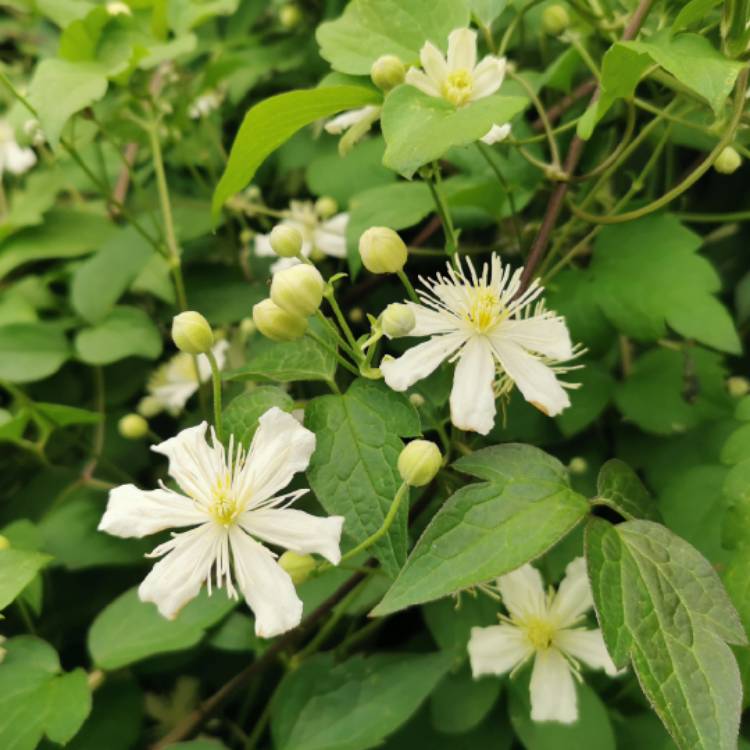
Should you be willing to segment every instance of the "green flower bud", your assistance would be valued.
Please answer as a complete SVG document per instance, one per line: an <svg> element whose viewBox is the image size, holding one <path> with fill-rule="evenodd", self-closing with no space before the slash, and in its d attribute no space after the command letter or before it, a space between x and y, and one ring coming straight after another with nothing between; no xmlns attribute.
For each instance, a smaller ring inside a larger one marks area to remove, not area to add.
<svg viewBox="0 0 750 750"><path fill-rule="evenodd" d="M257 327L254 321L250 318L244 318L240 323L239 328L241 335L246 338L250 336L257 331Z"/></svg>
<svg viewBox="0 0 750 750"><path fill-rule="evenodd" d="M738 152L732 147L725 147L716 159L713 166L717 172L728 175L733 173L742 165L742 158Z"/></svg>
<svg viewBox="0 0 750 750"><path fill-rule="evenodd" d="M283 28L287 30L292 30L298 26L302 19L302 14L298 6L292 3L288 3L281 8L279 12L279 20Z"/></svg>
<svg viewBox="0 0 750 750"><path fill-rule="evenodd" d="M0 662L1 664L7 653L7 649L5 649L2 645L6 640L5 636L0 636Z"/></svg>
<svg viewBox="0 0 750 750"><path fill-rule="evenodd" d="M400 454L397 463L397 467L402 480L411 486L419 487L428 484L436 475L442 464L442 458L439 448L435 443L425 440L414 440L407 444Z"/></svg>
<svg viewBox="0 0 750 750"><path fill-rule="evenodd" d="M315 212L323 219L328 219L337 213L338 207L336 200L329 196L321 196L315 203Z"/></svg>
<svg viewBox="0 0 750 750"><path fill-rule="evenodd" d="M289 313L295 314L304 318L313 314L320 306L325 288L325 282L319 271L314 266L306 264L299 264L277 272L273 277L270 293L271 300L279 307Z"/></svg>
<svg viewBox="0 0 750 750"><path fill-rule="evenodd" d="M203 354L210 351L214 342L213 332L208 322L200 313L193 311L187 311L174 316L172 326L172 337L175 344L181 351L194 355Z"/></svg>
<svg viewBox="0 0 750 750"><path fill-rule="evenodd" d="M4 550L9 548L11 545L10 546L10 542L5 536L1 535L0 536L0 550Z"/></svg>
<svg viewBox="0 0 750 750"><path fill-rule="evenodd" d="M123 438L131 440L139 440L147 436L149 429L148 422L139 414L131 413L122 417L118 423L118 432Z"/></svg>
<svg viewBox="0 0 750 750"><path fill-rule="evenodd" d="M409 400L412 405L416 408L422 407L425 403L425 398L421 394L417 393L413 393L409 395Z"/></svg>
<svg viewBox="0 0 750 750"><path fill-rule="evenodd" d="M303 243L303 238L300 232L293 227L283 224L279 224L272 229L269 239L273 251L280 257L294 257L300 254Z"/></svg>
<svg viewBox="0 0 750 750"><path fill-rule="evenodd" d="M253 320L261 333L268 338L275 341L291 341L301 338L307 330L307 319L296 314L290 313L282 309L270 299L266 299L253 306Z"/></svg>
<svg viewBox="0 0 750 750"><path fill-rule="evenodd" d="M587 460L582 457L578 456L573 458L572 458L568 466L570 473L576 475L580 475L585 474L588 470L589 466Z"/></svg>
<svg viewBox="0 0 750 750"><path fill-rule="evenodd" d="M159 399L153 396L145 396L140 401L137 407L137 412L143 417L147 419L153 418L163 410L163 404Z"/></svg>
<svg viewBox="0 0 750 750"><path fill-rule="evenodd" d="M549 36L558 36L570 26L570 18L567 9L561 5L557 4L548 7L543 11L542 20L543 29Z"/></svg>
<svg viewBox="0 0 750 750"><path fill-rule="evenodd" d="M402 270L407 260L408 254L406 245L397 233L388 227L372 227L361 235L359 242L359 251L363 264L370 272L378 274L387 273L395 273Z"/></svg>
<svg viewBox="0 0 750 750"><path fill-rule="evenodd" d="M357 324L363 322L365 318L365 314L361 307L352 307L348 313L349 320L353 323Z"/></svg>
<svg viewBox="0 0 750 750"><path fill-rule="evenodd" d="M300 555L291 551L285 551L278 560L280 567L288 573L292 579L293 583L298 586L304 583L317 565L311 555Z"/></svg>
<svg viewBox="0 0 750 750"><path fill-rule="evenodd" d="M373 83L382 91L387 92L394 88L403 82L405 77L406 69L403 63L397 56L388 54L380 57L373 63L370 73Z"/></svg>
<svg viewBox="0 0 750 750"><path fill-rule="evenodd" d="M414 312L408 305L400 303L393 303L388 305L381 315L381 323L382 329L386 336L390 339L406 336L410 333L415 326L416 322Z"/></svg>
<svg viewBox="0 0 750 750"><path fill-rule="evenodd" d="M747 378L740 376L730 376L727 381L727 391L732 398L741 398L750 392L750 382Z"/></svg>

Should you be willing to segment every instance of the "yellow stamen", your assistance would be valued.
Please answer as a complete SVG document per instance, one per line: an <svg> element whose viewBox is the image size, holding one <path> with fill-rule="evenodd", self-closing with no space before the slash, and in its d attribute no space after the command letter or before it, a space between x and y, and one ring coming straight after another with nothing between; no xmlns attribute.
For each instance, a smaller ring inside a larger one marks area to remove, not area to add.
<svg viewBox="0 0 750 750"><path fill-rule="evenodd" d="M525 633L528 640L534 649L538 651L545 650L549 648L552 642L556 629L550 621L534 617L526 619L520 626Z"/></svg>
<svg viewBox="0 0 750 750"><path fill-rule="evenodd" d="M210 510L211 515L216 522L226 526L231 525L240 513L239 503L232 493L231 480L231 475L227 472L224 476L220 478L212 490L212 500Z"/></svg>
<svg viewBox="0 0 750 750"><path fill-rule="evenodd" d="M472 301L465 318L471 323L478 332L484 332L493 326L503 318L503 306L497 295L492 289L485 287L480 287L471 291Z"/></svg>
<svg viewBox="0 0 750 750"><path fill-rule="evenodd" d="M461 106L467 103L470 99L473 87L473 78L470 71L466 69L459 69L449 73L442 86L442 94L445 99L456 106Z"/></svg>

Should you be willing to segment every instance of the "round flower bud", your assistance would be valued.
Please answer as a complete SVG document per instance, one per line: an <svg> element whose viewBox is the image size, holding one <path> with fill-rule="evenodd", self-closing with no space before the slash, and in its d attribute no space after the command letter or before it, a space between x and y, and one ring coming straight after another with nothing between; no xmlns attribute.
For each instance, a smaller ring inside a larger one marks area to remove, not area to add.
<svg viewBox="0 0 750 750"><path fill-rule="evenodd" d="M335 215L338 210L338 205L335 199L329 196L322 196L315 203L315 212L323 219L327 219Z"/></svg>
<svg viewBox="0 0 750 750"><path fill-rule="evenodd" d="M145 396L138 402L137 411L144 418L149 419L159 414L163 409L163 405L161 401L154 396Z"/></svg>
<svg viewBox="0 0 750 750"><path fill-rule="evenodd" d="M410 403L416 408L422 407L425 403L425 398L421 394L417 393L412 393L409 397Z"/></svg>
<svg viewBox="0 0 750 750"><path fill-rule="evenodd" d="M301 234L298 230L291 226L283 224L279 224L274 227L271 232L269 238L271 247L276 254L281 257L294 257L299 255L301 251L303 243L303 238Z"/></svg>
<svg viewBox="0 0 750 750"><path fill-rule="evenodd" d="M298 6L292 3L288 3L281 8L279 12L279 20L283 28L290 30L298 26L303 17Z"/></svg>
<svg viewBox="0 0 750 750"><path fill-rule="evenodd" d="M253 318L245 318L239 323L239 328L240 332L243 337L248 337L257 331L257 327L252 319Z"/></svg>
<svg viewBox="0 0 750 750"><path fill-rule="evenodd" d="M307 319L296 314L290 313L282 309L270 299L266 299L253 306L253 320L259 331L268 338L275 341L290 341L298 339L303 336L307 329Z"/></svg>
<svg viewBox="0 0 750 750"><path fill-rule="evenodd" d="M0 536L0 550L4 550L9 548L11 545L10 546L10 542L5 536L1 535Z"/></svg>
<svg viewBox="0 0 750 750"><path fill-rule="evenodd" d="M747 378L740 376L730 376L727 381L727 391L732 398L741 398L750 392L750 382Z"/></svg>
<svg viewBox="0 0 750 750"><path fill-rule="evenodd" d="M388 54L380 57L373 63L370 73L373 83L382 91L387 92L394 88L403 82L405 77L406 69L403 63L397 56Z"/></svg>
<svg viewBox="0 0 750 750"><path fill-rule="evenodd" d="M401 477L408 485L417 487L426 485L435 477L442 464L442 457L439 449L435 443L425 440L413 440L405 446L398 458L397 467Z"/></svg>
<svg viewBox="0 0 750 750"><path fill-rule="evenodd" d="M582 475L588 471L588 463L584 457L577 456L572 458L568 466L570 473L576 475Z"/></svg>
<svg viewBox="0 0 750 750"><path fill-rule="evenodd" d="M361 307L352 307L348 313L349 320L353 323L357 324L363 322L365 318L365 314Z"/></svg>
<svg viewBox="0 0 750 750"><path fill-rule="evenodd" d="M310 574L316 566L315 561L310 554L300 555L291 551L285 551L278 560L279 566L290 575L295 586L299 586L307 580Z"/></svg>
<svg viewBox="0 0 750 750"><path fill-rule="evenodd" d="M726 147L721 151L713 165L715 170L720 173L728 175L734 173L741 165L742 159L738 152L732 147Z"/></svg>
<svg viewBox="0 0 750 750"><path fill-rule="evenodd" d="M203 354L211 350L214 342L213 332L208 322L200 313L193 311L187 311L174 316L172 326L172 337L175 344L181 351L194 355Z"/></svg>
<svg viewBox="0 0 750 750"><path fill-rule="evenodd" d="M545 32L551 36L557 36L567 29L570 24L570 18L566 8L558 4L547 6L543 12L542 19L542 24Z"/></svg>
<svg viewBox="0 0 750 750"><path fill-rule="evenodd" d="M405 244L398 234L390 228L384 227L372 227L363 233L359 241L359 251L363 264L370 272L378 274L387 273L395 273L402 270L407 260L408 252Z"/></svg>
<svg viewBox="0 0 750 750"><path fill-rule="evenodd" d="M131 440L138 440L144 438L149 433L149 425L145 418L139 414L131 413L122 417L118 423L118 432L124 438Z"/></svg>
<svg viewBox="0 0 750 750"><path fill-rule="evenodd" d="M273 277L270 293L270 297L274 303L287 312L303 317L311 316L320 306L325 288L325 282L319 271L314 266L306 264L299 264L277 272Z"/></svg>
<svg viewBox="0 0 750 750"><path fill-rule="evenodd" d="M416 322L414 312L408 305L400 303L391 303L386 307L381 316L381 321L382 329L386 336L390 339L406 336L410 333L415 326Z"/></svg>

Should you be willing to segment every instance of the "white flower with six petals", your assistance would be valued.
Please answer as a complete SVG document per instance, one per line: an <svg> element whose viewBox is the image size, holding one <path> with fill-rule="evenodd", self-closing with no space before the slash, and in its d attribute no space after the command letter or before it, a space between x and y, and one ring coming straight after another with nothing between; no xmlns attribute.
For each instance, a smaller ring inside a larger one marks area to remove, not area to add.
<svg viewBox="0 0 750 750"><path fill-rule="evenodd" d="M335 565L339 562L343 516L321 518L287 507L309 490L303 489L279 495L297 473L305 470L315 447L315 436L292 416L275 407L264 414L247 453L230 439L228 452L214 435L210 445L206 439L207 423L183 430L176 436L152 448L169 459L168 471L182 492L172 491L162 484L161 488L145 492L130 484L113 489L98 529L120 537L142 537L168 529L190 527L154 549L150 556L162 558L141 583L138 594L143 601L154 602L162 615L170 619L207 584L210 594L212 586L225 587L230 597L238 598L233 579L255 615L257 636L272 637L298 626L302 615L302 605L291 578L261 541L302 554L318 553Z"/></svg>

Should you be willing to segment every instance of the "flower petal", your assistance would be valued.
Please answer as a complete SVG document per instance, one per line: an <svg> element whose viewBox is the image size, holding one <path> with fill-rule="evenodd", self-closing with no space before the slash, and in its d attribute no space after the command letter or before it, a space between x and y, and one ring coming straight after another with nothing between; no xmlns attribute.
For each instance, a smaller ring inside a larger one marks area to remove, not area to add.
<svg viewBox="0 0 750 750"><path fill-rule="evenodd" d="M37 161L35 152L29 148L20 147L16 142L12 141L5 144L4 164L6 169L13 174L19 175L24 173L30 169Z"/></svg>
<svg viewBox="0 0 750 750"><path fill-rule="evenodd" d="M448 73L448 68L445 60L439 49L428 40L421 49L420 54L420 59L422 67L429 78L437 88L439 90L446 78Z"/></svg>
<svg viewBox="0 0 750 750"><path fill-rule="evenodd" d="M483 98L495 93L501 86L504 79L506 67L506 62L505 58L499 58L492 56L486 56L474 70L473 79L472 100Z"/></svg>
<svg viewBox="0 0 750 750"><path fill-rule="evenodd" d="M242 527L251 535L271 544L282 547L298 554L318 553L335 565L339 563L341 557L340 541L344 520L343 516L318 517L299 510L270 508L246 512L240 519Z"/></svg>
<svg viewBox="0 0 750 750"><path fill-rule="evenodd" d="M276 255L270 243L270 234L258 234L255 236L254 243L255 255L259 257L272 257Z"/></svg>
<svg viewBox="0 0 750 750"><path fill-rule="evenodd" d="M503 141L511 133L511 124L499 125L494 123L490 130L480 139L483 144L491 145Z"/></svg>
<svg viewBox="0 0 750 750"><path fill-rule="evenodd" d="M416 382L430 375L441 363L455 352L465 340L464 335L457 333L450 333L444 335L436 336L407 350L403 355L394 359L385 359L381 361L380 368L387 385L395 391L404 391Z"/></svg>
<svg viewBox="0 0 750 750"><path fill-rule="evenodd" d="M554 644L560 651L581 661L593 669L603 669L608 675L613 676L617 675L619 671L613 662L608 652L600 630L571 629L573 630L561 630L556 633L554 639Z"/></svg>
<svg viewBox="0 0 750 750"><path fill-rule="evenodd" d="M514 618L522 620L530 616L546 618L547 611L545 590L540 572L534 567L527 563L519 568L498 578L497 585L506 608Z"/></svg>
<svg viewBox="0 0 750 750"><path fill-rule="evenodd" d="M346 130L361 121L369 112L369 107L355 109L346 111L327 121L324 126L325 131L333 135L339 135Z"/></svg>
<svg viewBox="0 0 750 750"><path fill-rule="evenodd" d="M555 721L566 724L574 723L578 717L576 688L570 666L557 649L550 648L537 652L530 681L531 717L533 721Z"/></svg>
<svg viewBox="0 0 750 750"><path fill-rule="evenodd" d="M555 416L570 405L569 397L558 381L553 370L541 360L525 351L522 347L497 335L490 335L495 353L501 365L518 387L525 399L550 416Z"/></svg>
<svg viewBox="0 0 750 750"><path fill-rule="evenodd" d="M565 577L560 584L556 595L550 607L550 615L555 617L560 628L566 628L576 623L593 605L593 598L587 572L585 559L579 556L567 565Z"/></svg>
<svg viewBox="0 0 750 750"><path fill-rule="evenodd" d="M198 594L204 581L208 579L212 566L218 555L225 533L220 527L212 523L206 523L201 526L173 536L171 540L157 548L152 554L158 555L166 553L162 559L156 563L139 587L138 593L142 601L155 603L160 613L168 619L174 619L184 605Z"/></svg>
<svg viewBox="0 0 750 750"><path fill-rule="evenodd" d="M468 646L468 651L472 672L474 678L489 674L500 675L510 671L534 652L531 646L521 630L510 625L503 624L489 627L472 627Z"/></svg>
<svg viewBox="0 0 750 750"><path fill-rule="evenodd" d="M167 529L206 523L207 517L190 499L170 490L160 489L143 491L131 484L118 486L110 491L107 507L98 526L98 530L120 537L141 537Z"/></svg>
<svg viewBox="0 0 750 750"><path fill-rule="evenodd" d="M560 360L565 360L573 357L573 348L569 332L564 319L547 314L521 319L504 321L498 328L497 337L514 343L529 351Z"/></svg>
<svg viewBox="0 0 750 750"><path fill-rule="evenodd" d="M462 351L454 374L453 385L450 397L451 421L457 428L485 435L493 428L496 410L493 386L495 375L495 365L491 345L484 337L474 336L469 339Z"/></svg>
<svg viewBox="0 0 750 750"><path fill-rule="evenodd" d="M433 80L423 72L415 68L410 68L405 75L405 83L418 89L429 96L437 97L441 96L440 90Z"/></svg>
<svg viewBox="0 0 750 750"><path fill-rule="evenodd" d="M410 331L409 336L431 336L439 334L451 333L456 331L458 326L454 316L446 312L439 312L422 305L411 302L404 303L411 309L415 317L415 327Z"/></svg>
<svg viewBox="0 0 750 750"><path fill-rule="evenodd" d="M464 70L471 72L475 69L476 61L477 48L476 41L476 32L468 28L454 29L449 35L448 40L447 65L449 71Z"/></svg>
<svg viewBox="0 0 750 750"><path fill-rule="evenodd" d="M197 380L193 379L189 381L167 383L150 388L151 393L163 406L172 416L177 416L184 409L185 405L190 398L198 389L198 385Z"/></svg>
<svg viewBox="0 0 750 750"><path fill-rule="evenodd" d="M349 218L349 213L342 213L335 216L323 223L313 231L313 245L322 252L331 257L343 258L347 255L346 238L346 230Z"/></svg>
<svg viewBox="0 0 750 750"><path fill-rule="evenodd" d="M303 605L296 592L291 577L278 565L270 551L251 538L243 531L236 527L230 531L230 541L233 555L235 572L238 585L255 616L255 632L259 637L270 638L285 632L297 626L301 620Z"/></svg>

